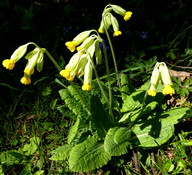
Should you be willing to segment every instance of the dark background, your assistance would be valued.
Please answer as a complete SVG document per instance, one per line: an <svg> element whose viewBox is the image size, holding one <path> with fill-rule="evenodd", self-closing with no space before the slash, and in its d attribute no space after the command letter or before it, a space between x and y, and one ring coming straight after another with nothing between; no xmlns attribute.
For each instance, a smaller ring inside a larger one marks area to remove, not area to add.
<svg viewBox="0 0 192 175"><path fill-rule="evenodd" d="M120 29L123 34L118 37L112 37L114 48L119 66L119 70L122 70L128 65L141 60L147 60L156 55L159 61L167 61L171 63L177 62L179 58L178 55L184 52L185 48L191 47L191 29L185 31L192 23L192 9L190 0L161 0L157 1L151 0L117 0L119 1L97 0L88 1L82 0L6 0L0 2L0 61L8 59L16 48L25 43L32 41L42 47L46 48L63 68L68 61L72 54L66 49L65 42L71 40L79 33L85 30L94 29L98 29L100 23L102 11L106 5L110 3L119 5L128 11L133 11L133 16L129 21L125 22L121 16L115 15L119 21ZM11 72L0 66L0 84L1 102L4 107L12 101L13 97L16 97L24 91L36 93L42 90L44 85L53 83L55 77L59 76L57 71L51 61L46 57L43 71L32 76L32 85L26 87L19 82L23 74L23 70L26 62L20 61ZM166 53L172 51L176 56L176 58L165 57ZM100 75L106 70L100 69ZM113 65L110 65L110 70L113 71ZM35 85L34 82L44 79ZM110 31L111 37L114 31ZM101 35L105 39L105 35Z"/></svg>

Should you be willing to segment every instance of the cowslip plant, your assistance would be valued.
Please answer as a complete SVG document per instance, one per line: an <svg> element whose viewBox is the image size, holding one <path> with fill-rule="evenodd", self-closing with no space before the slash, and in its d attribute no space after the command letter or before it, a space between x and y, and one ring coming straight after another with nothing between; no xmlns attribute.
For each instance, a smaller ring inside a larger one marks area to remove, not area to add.
<svg viewBox="0 0 192 175"><path fill-rule="evenodd" d="M105 165L111 160L113 156L120 156L127 153L131 148L144 147L149 148L161 145L168 141L174 135L174 125L178 123L188 112L190 108L173 108L169 110L165 110L162 106L164 95L174 94L175 92L171 86L172 84L168 69L164 62L157 62L152 73L151 80L139 88L132 92L128 84L128 75L118 71L116 60L112 44L108 30L112 27L114 31L113 36L118 36L122 34L119 28L118 20L114 16L113 12L124 17L125 21L129 20L133 12L127 11L117 5L109 4L105 8L102 15L102 19L98 30L90 30L84 31L79 34L71 41L67 41L66 45L69 50L74 53L69 62L64 69L60 67L46 49L40 47L33 43L29 43L23 48L18 50L10 60L3 61L3 66L10 70L14 67L13 64L23 57L26 52L27 45L31 44L35 45L35 49L24 57L29 60L24 70L24 75L25 79L21 81L24 85L32 82L28 80L33 73L36 65L37 70L41 71L44 58L42 54L46 54L56 66L61 76L68 80L70 86L64 85L64 89L58 90L64 104L58 107L59 111L72 120L73 124L69 129L66 143L52 151L52 155L49 160L60 161L66 161L68 165L67 171L76 172L85 172L97 169ZM106 34L112 55L118 87L118 96L114 95L111 85L111 76L110 76L107 53L105 47L105 43L99 33ZM97 68L101 63L104 59L108 84L104 84L98 75ZM82 88L74 84L76 77L80 78L84 75L84 80ZM104 49L102 51L99 46L101 42ZM166 88L160 84L161 80ZM63 84L60 80L56 81Z"/></svg>

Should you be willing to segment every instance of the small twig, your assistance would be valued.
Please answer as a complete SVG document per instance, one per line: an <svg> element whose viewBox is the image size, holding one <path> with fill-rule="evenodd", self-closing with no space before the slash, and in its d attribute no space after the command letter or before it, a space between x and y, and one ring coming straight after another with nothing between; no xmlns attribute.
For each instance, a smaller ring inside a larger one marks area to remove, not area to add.
<svg viewBox="0 0 192 175"><path fill-rule="evenodd" d="M173 67L186 69L192 69L192 67L179 66L173 65L171 63L165 62L167 64Z"/></svg>
<svg viewBox="0 0 192 175"><path fill-rule="evenodd" d="M152 174L155 175L156 175L156 171L154 161L155 163L155 156L153 151L149 154L151 154L151 158L152 168L151 167L152 171Z"/></svg>
<svg viewBox="0 0 192 175"><path fill-rule="evenodd" d="M141 172L138 160L138 155L136 150L134 148L133 151L133 158L135 166L135 170L140 173L141 173Z"/></svg>

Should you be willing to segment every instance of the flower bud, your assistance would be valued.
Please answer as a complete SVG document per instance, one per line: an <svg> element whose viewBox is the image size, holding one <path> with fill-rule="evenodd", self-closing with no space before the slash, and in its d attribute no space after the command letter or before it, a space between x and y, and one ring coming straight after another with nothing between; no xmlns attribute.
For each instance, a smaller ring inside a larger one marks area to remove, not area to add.
<svg viewBox="0 0 192 175"><path fill-rule="evenodd" d="M91 91L92 89L91 85L92 77L92 66L90 61L89 60L85 67L84 78L84 83L82 87L82 90Z"/></svg>
<svg viewBox="0 0 192 175"><path fill-rule="evenodd" d="M28 76L24 75L24 77L22 77L20 81L21 81L22 84L27 85L31 84L31 80L30 76Z"/></svg>
<svg viewBox="0 0 192 175"><path fill-rule="evenodd" d="M122 16L125 16L126 12L126 10L121 7L117 5L111 5L112 9L118 14Z"/></svg>
<svg viewBox="0 0 192 175"><path fill-rule="evenodd" d="M14 61L9 59L5 59L2 63L3 66L7 69L12 70L14 68L15 64L15 62Z"/></svg>
<svg viewBox="0 0 192 175"><path fill-rule="evenodd" d="M13 60L15 64L20 58L22 58L23 57L27 50L27 46L30 45L28 43L26 44L21 46L16 49L11 56L10 60Z"/></svg>
<svg viewBox="0 0 192 175"><path fill-rule="evenodd" d="M34 67L36 66L38 58L41 57L42 59L43 54L41 50L41 49L36 47L35 49L27 54L25 58L28 59L28 62L24 70L24 74L25 73L28 75L32 75L34 72Z"/></svg>
<svg viewBox="0 0 192 175"><path fill-rule="evenodd" d="M125 15L124 16L124 20L127 21L131 18L132 14L132 12L131 11L127 11Z"/></svg>

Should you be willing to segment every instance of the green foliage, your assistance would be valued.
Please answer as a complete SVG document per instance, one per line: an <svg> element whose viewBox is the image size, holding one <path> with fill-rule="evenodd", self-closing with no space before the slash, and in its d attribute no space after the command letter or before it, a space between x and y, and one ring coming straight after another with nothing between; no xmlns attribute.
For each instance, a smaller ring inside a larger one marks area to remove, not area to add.
<svg viewBox="0 0 192 175"><path fill-rule="evenodd" d="M61 146L52 151L52 155L49 159L51 160L58 161L62 160L60 161L67 160L69 157L69 152L71 151L72 147L71 145L64 145L62 146Z"/></svg>
<svg viewBox="0 0 192 175"><path fill-rule="evenodd" d="M135 134L138 140L139 140L139 144L135 146L146 147L154 147L159 146L166 142L173 136L174 132L174 125L177 124L186 114L188 110L189 112L189 108L174 108L166 112L154 112L153 115L148 116L145 120L142 119L137 122L133 127L132 130Z"/></svg>
<svg viewBox="0 0 192 175"><path fill-rule="evenodd" d="M157 61L167 61L172 68L182 69L181 62L186 70L190 71L192 52L190 48L191 40L190 28L188 18L184 18L182 14L189 16L190 12L182 7L189 7L184 1L171 4L161 0L157 6L156 2L149 2L153 8L152 12L142 1L137 2L137 9L133 8L135 4L134 0L129 3L135 11L130 23L135 23L134 27L127 25L122 28L124 34L130 39L127 43L127 37L120 38L121 42L116 45L118 64L113 60L120 71L111 69L111 55L114 59L113 51L109 56L109 65L106 64L107 75L103 74L103 64L94 67L101 78L95 74L97 81L93 80L92 86L93 92L83 92L78 84L81 78L68 86L57 79L57 82L65 88L58 91L62 101L58 99L57 86L51 89L51 83L46 81L53 77L55 73L49 65L44 69L45 76L37 79L26 91L14 82L19 71L6 77L3 70L0 79L5 82L0 83L1 87L8 88L7 95L7 103L0 99L1 106L6 107L9 112L2 108L2 137L0 141L4 150L0 155L0 174L40 175L45 174L75 174L72 172L87 172L96 173L97 169L107 165L101 174L141 174L136 170L137 162L131 155L131 149L138 150L140 163L145 174L156 174L152 169L158 169L157 174L192 174L191 170L191 132L183 132L174 138L176 124L182 121L192 121L189 112L191 105L191 79L187 79L183 82L179 79L174 78L173 85L177 95L170 96L177 102L180 96L188 100L184 107L176 107L172 104L165 102L171 97L162 95L163 84L157 87L157 97L149 97L146 92L149 87L149 79L154 65ZM22 1L15 4L9 0L4 1L0 2L0 7L3 7L2 14L2 36L0 40L4 42L1 50L7 52L24 40L29 40L33 39L47 47L52 48L51 52L56 56L60 66L64 67L67 61L59 55L65 53L65 59L68 55L63 48L66 40L73 38L73 33L77 34L82 25L82 21L85 21L86 25L99 26L93 22L97 22L97 17L91 17L98 9L82 2L58 1L35 2L31 3ZM143 156L140 149L148 153L153 149L157 151L165 148L175 153L171 158L164 156L156 157L159 162L152 159L150 155L143 162ZM96 7L107 3L103 1L95 3ZM112 52L111 41L107 35L108 43ZM167 30L159 30L164 23ZM55 108L59 110L62 115L57 115ZM19 101L25 94L25 102ZM163 2L165 8L162 13L161 6ZM65 19L72 13L70 20ZM17 26L12 35L13 26ZM32 95L36 103L30 99ZM138 18L141 22L137 27ZM13 167L20 169L15 172ZM11 45L12 38L16 38ZM94 54L101 54L102 50ZM62 14L59 18L56 14ZM145 32L146 36L140 36ZM82 14L77 18L77 14ZM163 143L165 147L160 147ZM58 13L49 13L54 11ZM184 21L179 19L187 19ZM56 73L56 76L61 77Z"/></svg>
<svg viewBox="0 0 192 175"><path fill-rule="evenodd" d="M192 78L190 79L185 79L184 82L181 82L181 79L175 78L173 78L174 83L175 83L174 85L175 89L180 96L184 97L188 97L192 91Z"/></svg>
<svg viewBox="0 0 192 175"><path fill-rule="evenodd" d="M99 143L96 137L89 137L87 140L77 145L71 150L69 158L69 167L71 171L78 172L85 172L99 168L107 163L110 159L111 158L109 154L106 152L105 151L103 143Z"/></svg>
<svg viewBox="0 0 192 175"><path fill-rule="evenodd" d="M89 98L88 94L82 93L84 95L84 99L81 98L79 94L79 89L77 89L77 87L70 85L67 89L63 89L59 91L59 93L61 97L62 101L63 99L69 109L77 116L84 119L88 119L89 117L89 109L87 107L89 103ZM86 99L87 105L85 105L84 101L82 103L82 100L84 100ZM75 90L74 89L74 88L78 90L77 91Z"/></svg>
<svg viewBox="0 0 192 175"><path fill-rule="evenodd" d="M34 138L30 138L29 143L30 144L25 144L23 148L22 147L22 151L23 151L25 155L30 155L34 154L37 149L38 149L40 142L40 138L38 137L32 137Z"/></svg>
<svg viewBox="0 0 192 175"><path fill-rule="evenodd" d="M128 128L124 127L114 127L109 130L104 141L104 148L107 153L112 156L119 156L128 152L128 147L131 143L130 144L131 136L131 132Z"/></svg>
<svg viewBox="0 0 192 175"><path fill-rule="evenodd" d="M109 129L110 128L114 125L113 122L108 114L104 108L104 107L97 95L92 95L91 100L91 126L93 131L96 130L98 134L98 135L101 139L105 137Z"/></svg>
<svg viewBox="0 0 192 175"><path fill-rule="evenodd" d="M19 151L13 150L10 151L2 152L0 156L1 165L2 164L6 164L8 166L15 164L17 164L21 163L23 155L23 153L22 155Z"/></svg>

